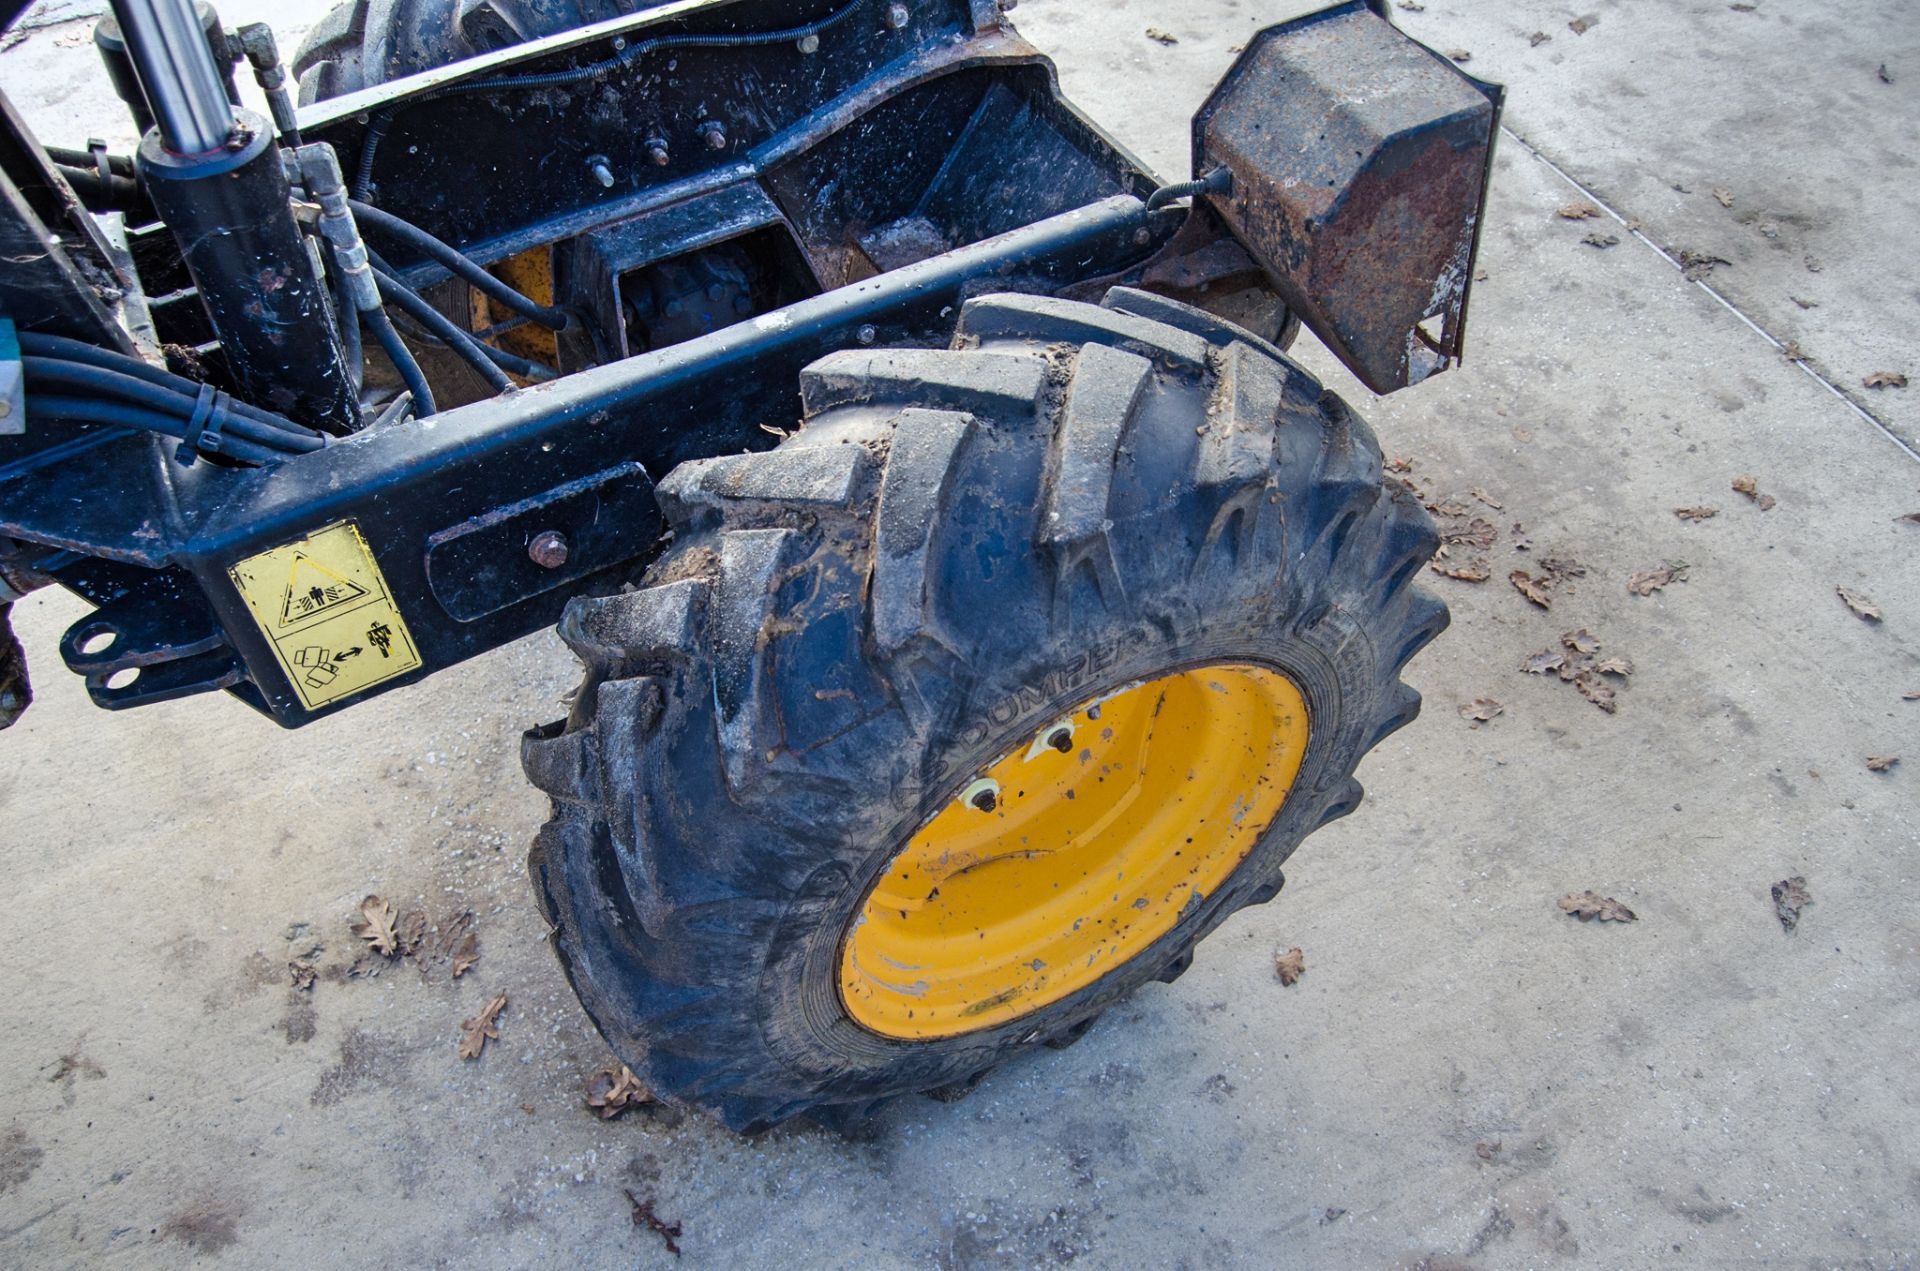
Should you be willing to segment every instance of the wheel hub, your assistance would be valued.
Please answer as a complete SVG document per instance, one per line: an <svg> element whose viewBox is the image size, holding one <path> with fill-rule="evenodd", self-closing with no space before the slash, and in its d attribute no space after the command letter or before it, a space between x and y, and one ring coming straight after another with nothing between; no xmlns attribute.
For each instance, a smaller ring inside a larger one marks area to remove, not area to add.
<svg viewBox="0 0 1920 1271"><path fill-rule="evenodd" d="M1250 664L1221 662L1171 674L1084 703L998 758L918 830L874 885L843 941L838 978L843 1002L855 1022L883 1036L916 1041L955 1036L1017 1020L1108 975L1170 931L1185 913L1224 884L1274 820L1297 778L1309 736L1308 710L1296 684L1275 670Z"/></svg>

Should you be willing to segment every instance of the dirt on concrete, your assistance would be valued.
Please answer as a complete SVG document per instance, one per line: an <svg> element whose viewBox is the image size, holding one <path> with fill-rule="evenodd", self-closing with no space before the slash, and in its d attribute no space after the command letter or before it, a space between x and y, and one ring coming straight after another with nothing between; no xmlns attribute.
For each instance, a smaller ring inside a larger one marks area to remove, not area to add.
<svg viewBox="0 0 1920 1271"><path fill-rule="evenodd" d="M542 634L292 734L221 698L99 713L52 653L80 602L43 591L15 606L40 700L0 741L8 896L0 931L0 1262L29 1267L224 1265L1169 1267L1912 1266L1920 1261L1920 1115L1911 1057L1920 1022L1919 824L1920 557L1920 463L1901 443L1915 390L1853 388L1866 369L1913 372L1910 169L1898 102L1920 78L1914 34L1888 5L1650 7L1602 0L1580 34L1572 9L1434 1L1395 12L1415 33L1515 87L1486 226L1467 366L1390 400L1373 399L1305 337L1298 355L1367 416L1422 496L1487 521L1454 551L1486 558L1488 582L1430 575L1456 623L1411 669L1428 709L1362 767L1369 801L1302 847L1279 901L1231 920L1176 984L1143 990L1069 1049L1010 1065L957 1104L904 1100L852 1139L797 1125L748 1141L671 1108L602 1119L583 1103L586 1079L611 1061L555 966L521 864L544 805L518 774L519 730L557 715L576 670L558 640ZM1025 1L1014 16L1059 62L1069 94L1165 173L1185 175L1186 118L1252 30L1305 4ZM89 50L59 43L86 22L39 27L0 56L8 91L49 141L126 140ZM471 911L480 956L462 976L413 958L371 969L351 928L368 893L441 924ZM1533 656L1625 657L1609 713ZM511 1001L479 1060L459 1059L460 1026L502 991ZM1604 251L1557 208L1588 197L1622 214ZM1575 922L1558 900L1592 890L1638 920ZM1681 274L1680 247L1723 257L1704 289ZM1785 931L1772 887L1797 878L1809 899ZM286 46L322 5L272 5ZM1311 971L1283 988L1273 958L1296 948ZM1685 575L1638 596L1629 581L1675 563ZM1553 573L1544 608L1506 580ZM1793 340L1846 399L1779 352ZM1835 592L1870 596L1882 619L1864 622ZM1777 501L1767 510L1731 488L1744 475ZM678 1231L679 1259L638 1205ZM1737 219L1762 208L1780 238Z"/></svg>

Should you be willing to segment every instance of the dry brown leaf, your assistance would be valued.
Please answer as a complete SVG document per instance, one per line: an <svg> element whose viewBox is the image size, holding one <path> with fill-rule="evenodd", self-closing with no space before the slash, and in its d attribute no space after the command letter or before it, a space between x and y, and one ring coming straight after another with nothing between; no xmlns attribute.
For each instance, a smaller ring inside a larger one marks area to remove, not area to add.
<svg viewBox="0 0 1920 1271"><path fill-rule="evenodd" d="M310 960L296 959L289 962L288 967L293 987L298 990L310 990L316 981L317 965Z"/></svg>
<svg viewBox="0 0 1920 1271"><path fill-rule="evenodd" d="M1402 456L1390 458L1384 462L1383 466L1386 471L1396 473L1405 473L1411 471L1414 465L1414 460L1409 457Z"/></svg>
<svg viewBox="0 0 1920 1271"><path fill-rule="evenodd" d="M1602 213L1598 206L1589 201L1579 200L1561 206L1557 210L1557 216L1566 219L1575 220L1599 217Z"/></svg>
<svg viewBox="0 0 1920 1271"><path fill-rule="evenodd" d="M1584 244L1598 248L1605 249L1618 244L1620 240L1617 235L1594 231L1585 235L1581 240Z"/></svg>
<svg viewBox="0 0 1920 1271"><path fill-rule="evenodd" d="M1529 36L1530 47L1538 47L1541 43L1549 42L1552 38L1550 34L1540 31L1536 31Z"/></svg>
<svg viewBox="0 0 1920 1271"><path fill-rule="evenodd" d="M1799 307L1804 310L1808 310L1819 307L1819 303L1796 295L1790 295L1789 299Z"/></svg>
<svg viewBox="0 0 1920 1271"><path fill-rule="evenodd" d="M1573 558L1549 556L1541 558L1539 564L1543 573L1542 582L1550 586L1555 585L1567 578L1579 578L1587 575L1586 567Z"/></svg>
<svg viewBox="0 0 1920 1271"><path fill-rule="evenodd" d="M1569 27L1576 35L1581 35L1599 24L1601 19L1598 14L1588 14L1577 18L1569 23Z"/></svg>
<svg viewBox="0 0 1920 1271"><path fill-rule="evenodd" d="M1630 594L1645 597L1675 582L1685 581L1689 569L1685 564L1669 563L1656 569L1637 572L1631 575L1628 584Z"/></svg>
<svg viewBox="0 0 1920 1271"><path fill-rule="evenodd" d="M1896 524L1906 524L1920 526L1920 511L1899 515L1894 520Z"/></svg>
<svg viewBox="0 0 1920 1271"><path fill-rule="evenodd" d="M1836 592L1850 610L1865 621L1880 623L1883 617L1881 610L1865 596L1843 586L1836 588Z"/></svg>
<svg viewBox="0 0 1920 1271"><path fill-rule="evenodd" d="M427 935L428 922L424 911L416 909L402 912L394 926L397 950L401 956L412 956L419 950Z"/></svg>
<svg viewBox="0 0 1920 1271"><path fill-rule="evenodd" d="M1623 678L1631 676L1635 670L1633 664L1628 658L1613 656L1593 662L1592 670L1602 675L1612 675Z"/></svg>
<svg viewBox="0 0 1920 1271"><path fill-rule="evenodd" d="M1470 61L1472 56L1471 51L1456 48L1447 50L1446 55L1449 59L1457 63L1464 63Z"/></svg>
<svg viewBox="0 0 1920 1271"><path fill-rule="evenodd" d="M1304 952L1298 947L1274 955L1274 962L1276 973L1283 987L1289 987L1295 984L1304 973Z"/></svg>
<svg viewBox="0 0 1920 1271"><path fill-rule="evenodd" d="M1757 11L1758 4L1742 2L1735 2L1728 5L1730 10L1737 12L1749 13Z"/></svg>
<svg viewBox="0 0 1920 1271"><path fill-rule="evenodd" d="M1790 362L1801 362L1807 360L1806 355L1796 341L1789 340L1781 348L1781 354L1784 359Z"/></svg>
<svg viewBox="0 0 1920 1271"><path fill-rule="evenodd" d="M1731 208L1735 201L1734 195L1729 191L1723 188L1714 188L1711 192L1712 197L1724 208Z"/></svg>
<svg viewBox="0 0 1920 1271"><path fill-rule="evenodd" d="M1476 499L1491 508L1502 511L1504 506L1483 489L1476 487L1469 492Z"/></svg>
<svg viewBox="0 0 1920 1271"><path fill-rule="evenodd" d="M1612 714L1617 711L1616 693L1613 687L1604 682L1597 674L1590 670L1576 675L1573 680L1576 689L1585 699L1605 713Z"/></svg>
<svg viewBox="0 0 1920 1271"><path fill-rule="evenodd" d="M1398 7L1403 10L1410 12L1422 12L1425 8L1424 4L1417 0L1399 0Z"/></svg>
<svg viewBox="0 0 1920 1271"><path fill-rule="evenodd" d="M1483 550L1491 547L1497 539L1498 529L1484 518L1474 517L1462 524L1458 522L1442 530L1443 543Z"/></svg>
<svg viewBox="0 0 1920 1271"><path fill-rule="evenodd" d="M1718 514L1718 508L1709 506L1676 507L1673 512L1680 520L1696 522L1714 517Z"/></svg>
<svg viewBox="0 0 1920 1271"><path fill-rule="evenodd" d="M1805 876L1794 876L1774 883L1770 889L1777 916L1784 930L1790 933L1795 929L1802 909L1813 901L1806 888Z"/></svg>
<svg viewBox="0 0 1920 1271"><path fill-rule="evenodd" d="M1752 501L1763 511L1771 510L1777 503L1774 497L1759 490L1756 478L1750 475L1739 475L1731 483L1732 490L1743 495Z"/></svg>
<svg viewBox="0 0 1920 1271"><path fill-rule="evenodd" d="M1498 1140L1490 1141L1482 1140L1475 1143L1475 1154L1481 1161L1492 1161L1501 1152L1502 1142Z"/></svg>
<svg viewBox="0 0 1920 1271"><path fill-rule="evenodd" d="M1482 583L1490 578L1490 568L1485 558L1476 558L1463 565L1448 564L1438 560L1433 562L1429 568L1445 577L1472 583Z"/></svg>
<svg viewBox="0 0 1920 1271"><path fill-rule="evenodd" d="M654 1096L637 1078L626 1065L600 1069L588 1077L585 1088L585 1104L603 1120L612 1120L629 1108L655 1102Z"/></svg>
<svg viewBox="0 0 1920 1271"><path fill-rule="evenodd" d="M655 1214L652 1200L643 1200L630 1189L623 1189L632 1207L632 1223L635 1228L645 1227L661 1237L667 1250L678 1259L682 1252L676 1239L682 1235L682 1222L667 1223Z"/></svg>
<svg viewBox="0 0 1920 1271"><path fill-rule="evenodd" d="M360 908L361 920L351 924L350 929L353 934L366 941L373 951L385 956L392 956L399 945L394 925L395 915L390 905L379 896L369 895L363 899Z"/></svg>
<svg viewBox="0 0 1920 1271"><path fill-rule="evenodd" d="M1515 551L1529 551L1533 545L1531 538L1526 534L1521 523L1515 521L1511 527L1511 545Z"/></svg>
<svg viewBox="0 0 1920 1271"><path fill-rule="evenodd" d="M1551 597L1549 593L1550 580L1533 578L1526 570L1512 570L1508 576L1511 584L1528 600L1542 609L1551 609Z"/></svg>
<svg viewBox="0 0 1920 1271"><path fill-rule="evenodd" d="M1920 690L1916 690L1903 693L1902 698L1909 701L1920 700Z"/></svg>
<svg viewBox="0 0 1920 1271"><path fill-rule="evenodd" d="M495 996L476 1017L462 1021L462 1032L457 1053L462 1060L472 1060L480 1057L488 1039L497 1040L499 1036L497 1025L498 1017L508 1004L507 994L503 992Z"/></svg>
<svg viewBox="0 0 1920 1271"><path fill-rule="evenodd" d="M1690 281L1698 281L1710 275L1716 266L1732 264L1729 260L1705 252L1688 249L1683 249L1678 254L1684 277Z"/></svg>
<svg viewBox="0 0 1920 1271"><path fill-rule="evenodd" d="M1900 757L1896 755L1886 755L1884 756L1868 756L1866 760L1866 766L1869 771L1877 773L1884 773L1889 771L1900 762Z"/></svg>
<svg viewBox="0 0 1920 1271"><path fill-rule="evenodd" d="M1162 29L1155 27L1150 27L1145 30L1147 38L1163 45L1174 45L1179 43L1178 37Z"/></svg>
<svg viewBox="0 0 1920 1271"><path fill-rule="evenodd" d="M1566 655L1557 650L1546 650L1530 655L1522 665L1521 670L1526 673L1541 675L1551 672L1559 672L1567 663Z"/></svg>
<svg viewBox="0 0 1920 1271"><path fill-rule="evenodd" d="M1504 707L1497 700L1482 697L1461 705L1458 709L1461 716L1475 727L1504 713Z"/></svg>
<svg viewBox="0 0 1920 1271"><path fill-rule="evenodd" d="M1908 386L1908 377L1903 373L1887 371L1877 371L1866 376L1862 382L1865 387L1876 389L1883 388L1904 388Z"/></svg>
<svg viewBox="0 0 1920 1271"><path fill-rule="evenodd" d="M1564 633L1561 638L1561 643L1569 651L1580 654L1590 654L1598 651L1601 643L1585 627Z"/></svg>
<svg viewBox="0 0 1920 1271"><path fill-rule="evenodd" d="M456 980L473 967L479 956L476 933L467 930L453 949L451 955L452 966L451 977Z"/></svg>
<svg viewBox="0 0 1920 1271"><path fill-rule="evenodd" d="M1562 910L1584 921L1597 918L1601 922L1629 922L1638 921L1635 913L1614 898L1601 896L1594 891L1589 890L1565 896L1557 903Z"/></svg>

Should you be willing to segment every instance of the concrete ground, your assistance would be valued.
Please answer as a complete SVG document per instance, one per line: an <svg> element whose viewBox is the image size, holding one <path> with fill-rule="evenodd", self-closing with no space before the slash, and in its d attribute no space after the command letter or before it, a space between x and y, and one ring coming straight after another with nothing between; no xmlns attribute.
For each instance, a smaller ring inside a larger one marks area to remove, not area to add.
<svg viewBox="0 0 1920 1271"><path fill-rule="evenodd" d="M1429 0L1406 27L1511 88L1466 367L1389 401L1373 400L1303 339L1302 356L1356 402L1435 496L1500 503L1488 583L1430 579L1454 606L1455 628L1413 666L1428 712L1365 762L1369 802L1300 850L1281 900L1229 922L1176 985L1146 989L1071 1050L1012 1065L958 1105L906 1100L856 1142L800 1127L746 1142L691 1114L598 1121L580 1105L583 1077L609 1059L547 953L520 863L544 807L517 774L518 730L550 715L575 672L559 643L541 635L295 734L278 733L235 703L203 699L113 716L93 710L52 649L79 604L41 593L16 609L41 700L0 743L8 898L0 923L0 1261L22 1266L669 1264L663 1241L629 1222L628 1188L680 1227L684 1266L1761 1266L1894 1268L1920 1266L1920 911L1915 910L1920 692L1920 528L1894 519L1920 509L1920 389L1863 388L1876 370L1918 377L1913 162L1920 42L1899 6L1867 2ZM1026 0L1016 15L1088 110L1170 173L1184 165L1184 120L1251 28L1304 7L1242 0ZM38 29L0 58L0 76L46 137L70 141L117 126L83 47L84 23ZM440 919L472 909L482 952L472 973L349 978L352 910L371 891ZM1580 627L1636 666L1611 716L1521 662ZM499 991L511 1000L484 1060L456 1059L458 1024ZM1586 566L1536 609L1504 580L1550 555ZM1635 909L1635 924L1578 923L1554 902L1590 887ZM1790 935L1776 918L1769 885L1798 875L1814 899ZM288 986L285 962L320 945L321 980L308 994ZM1631 574L1685 561L1686 581L1635 597ZM1271 954L1297 945L1308 971L1283 989ZM1682 250L1725 259L1695 283L1672 263ZM1856 618L1835 588L1869 596L1885 620ZM1474 728L1458 708L1483 697L1505 712ZM1768 511L1729 488L1744 474L1778 502ZM1589 198L1613 215L1568 221L1555 209Z"/></svg>

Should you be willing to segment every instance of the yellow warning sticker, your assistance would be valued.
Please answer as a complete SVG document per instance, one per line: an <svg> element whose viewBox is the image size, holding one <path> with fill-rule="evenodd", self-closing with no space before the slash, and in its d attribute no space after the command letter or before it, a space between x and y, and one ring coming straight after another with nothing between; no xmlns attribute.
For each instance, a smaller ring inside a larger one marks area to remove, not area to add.
<svg viewBox="0 0 1920 1271"><path fill-rule="evenodd" d="M421 667L421 660L375 560L356 524L349 519L327 527L305 538L247 558L229 569L230 577L275 652L278 661L306 708L314 710Z"/></svg>

